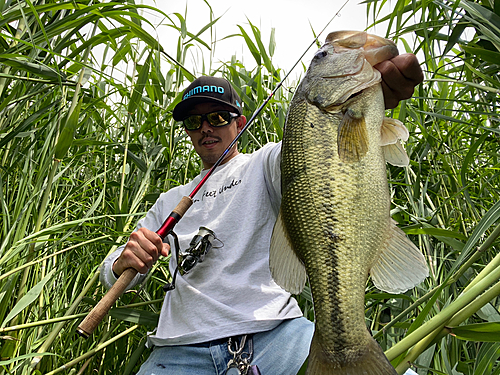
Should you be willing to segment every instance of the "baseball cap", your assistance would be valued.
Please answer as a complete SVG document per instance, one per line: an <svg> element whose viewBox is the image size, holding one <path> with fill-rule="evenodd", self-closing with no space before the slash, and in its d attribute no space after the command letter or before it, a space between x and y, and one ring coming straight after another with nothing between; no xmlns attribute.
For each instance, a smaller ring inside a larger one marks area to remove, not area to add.
<svg viewBox="0 0 500 375"><path fill-rule="evenodd" d="M238 115L242 115L241 100L240 98L230 83L226 79L209 76L202 76L193 81L185 90L183 94L182 101L177 104L173 111L173 118L177 121L181 121L187 117L188 110L198 103L209 102L213 102L225 104L233 108Z"/></svg>

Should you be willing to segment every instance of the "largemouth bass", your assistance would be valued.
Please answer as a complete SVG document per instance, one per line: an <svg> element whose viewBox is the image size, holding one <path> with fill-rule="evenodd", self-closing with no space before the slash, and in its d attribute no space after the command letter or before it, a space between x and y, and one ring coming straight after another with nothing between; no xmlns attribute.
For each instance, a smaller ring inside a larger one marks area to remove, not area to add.
<svg viewBox="0 0 500 375"><path fill-rule="evenodd" d="M373 339L365 324L364 304L365 288L369 273L376 287L391 293L400 293L415 286L428 276L427 264L420 251L393 222L390 216L390 198L386 173L386 161L399 166L408 165L408 158L399 141L408 139L408 131L399 121L384 118L384 100L380 83L382 78L373 65L398 54L395 44L388 40L361 32L331 32L313 59L292 100L287 117L282 146L282 203L271 241L270 266L273 277L277 283L292 293L299 294L309 277L315 312L315 331L310 350L307 374L347 374L354 375L397 374L377 342Z"/></svg>

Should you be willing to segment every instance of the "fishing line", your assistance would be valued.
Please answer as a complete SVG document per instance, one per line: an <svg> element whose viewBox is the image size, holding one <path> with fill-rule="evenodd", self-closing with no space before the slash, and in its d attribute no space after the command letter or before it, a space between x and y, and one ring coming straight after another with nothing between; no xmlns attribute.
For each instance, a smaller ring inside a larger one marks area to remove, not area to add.
<svg viewBox="0 0 500 375"><path fill-rule="evenodd" d="M304 57L312 46L316 43L321 35L331 23L340 13L344 7L348 4L350 0L346 0L342 6L328 22L312 42L307 48L285 76L276 86L271 93L254 113L246 124L229 145L211 168L189 195L190 198L192 199L205 183L214 171L222 162L226 156L243 134L251 125L256 118L282 85L291 73Z"/></svg>
<svg viewBox="0 0 500 375"><path fill-rule="evenodd" d="M307 48L301 56L295 63L288 74L285 76L285 80L291 72L298 64L306 54L311 47L317 42L320 36L326 29L331 23L340 13L345 6L350 2L350 0L346 0L344 3L331 19L328 22L312 42ZM279 83L281 87L281 85L283 81Z"/></svg>
<svg viewBox="0 0 500 375"><path fill-rule="evenodd" d="M172 211L160 228L155 232L164 240L170 234L174 234L173 229L174 227L193 203L193 198L214 171L216 167L220 165L228 153L270 100L313 45L316 43L320 36L330 24L340 13L350 0L346 0L345 2L316 37L292 67L282 80L281 80L262 104L253 114L248 122L238 134L203 178L188 196L183 197L176 207ZM126 268L118 279L77 328L77 333L84 338L88 338L105 316L116 301L123 293L138 273L134 268Z"/></svg>
<svg viewBox="0 0 500 375"><path fill-rule="evenodd" d="M225 150L219 158L187 197L183 197L182 201L178 205L167 218L161 227L156 233L163 239L168 235L176 224L182 217L185 212L192 205L194 197L201 188L210 177L215 170L222 162L226 156L240 138L253 122L277 91L313 45L315 44L321 35L335 18L337 17L350 0L346 0L339 10L334 15L311 43L285 76L276 86L271 93L253 114L250 119Z"/></svg>

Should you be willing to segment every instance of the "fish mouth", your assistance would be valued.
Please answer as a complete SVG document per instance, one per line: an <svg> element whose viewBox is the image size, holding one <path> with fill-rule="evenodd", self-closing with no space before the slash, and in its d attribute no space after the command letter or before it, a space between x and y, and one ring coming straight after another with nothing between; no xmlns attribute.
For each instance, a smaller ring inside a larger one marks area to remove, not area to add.
<svg viewBox="0 0 500 375"><path fill-rule="evenodd" d="M328 35L325 42L333 46L334 46L336 52L353 49L363 48L365 59L373 66L385 60L391 59L399 54L396 44L391 40L364 32L352 31L336 31L338 32L333 32Z"/></svg>
<svg viewBox="0 0 500 375"><path fill-rule="evenodd" d="M325 107L324 110L328 112L332 112L332 111L336 112L340 109L339 108L345 105L349 102L362 94L366 89L366 87L364 87L359 90L353 93L349 96L347 98L343 97L342 97L337 101Z"/></svg>
<svg viewBox="0 0 500 375"><path fill-rule="evenodd" d="M350 95L344 102L344 103L349 101L362 94L365 89L362 89Z"/></svg>

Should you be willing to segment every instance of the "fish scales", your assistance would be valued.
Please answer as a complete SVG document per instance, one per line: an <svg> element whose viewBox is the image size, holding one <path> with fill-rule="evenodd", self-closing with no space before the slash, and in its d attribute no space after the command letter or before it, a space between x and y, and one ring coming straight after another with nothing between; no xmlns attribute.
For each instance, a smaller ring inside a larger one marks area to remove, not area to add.
<svg viewBox="0 0 500 375"><path fill-rule="evenodd" d="M313 293L316 322L316 330L322 335L331 335L322 341L331 345L330 351L336 353L334 360L344 361L336 355L347 358L357 357L356 349L371 338L366 329L360 330L359 325L365 326L364 307L364 293L369 267L373 262L375 254L368 252L356 254L358 246L378 248L382 240L383 227L388 224L389 201L385 199L388 195L385 167L380 148L372 148L363 163L347 164L340 160L336 149L337 127L341 120L341 115L327 115L315 107L304 102L297 105L293 103L287 126L294 126L295 111L309 125L292 130L293 136L284 138L282 167L285 187L282 203L284 219L287 223L294 223L287 229L295 235L300 258L304 260ZM364 213L363 217L356 216L355 211ZM353 264L352 257L358 257L359 261ZM358 100L358 106L363 107L363 100ZM379 236L373 236L372 232L378 232ZM350 320L343 319L348 313Z"/></svg>
<svg viewBox="0 0 500 375"><path fill-rule="evenodd" d="M282 146L282 201L280 213L271 244L270 264L272 273L279 284L295 293L301 290L306 275L301 273L299 285L286 272L292 257L299 260L291 269L300 269L302 263L308 276L313 298L316 326L309 359L308 374L397 374L366 327L364 311L365 286L370 271L380 257L395 229L390 217L390 202L384 152L381 146L381 127L384 122L384 103L379 74L366 62L365 51L359 48L350 48L338 55L331 43L326 43L315 56L290 105ZM287 243L294 255L280 257L275 254L283 247L283 241ZM392 58L395 48L390 41L388 55Z"/></svg>

